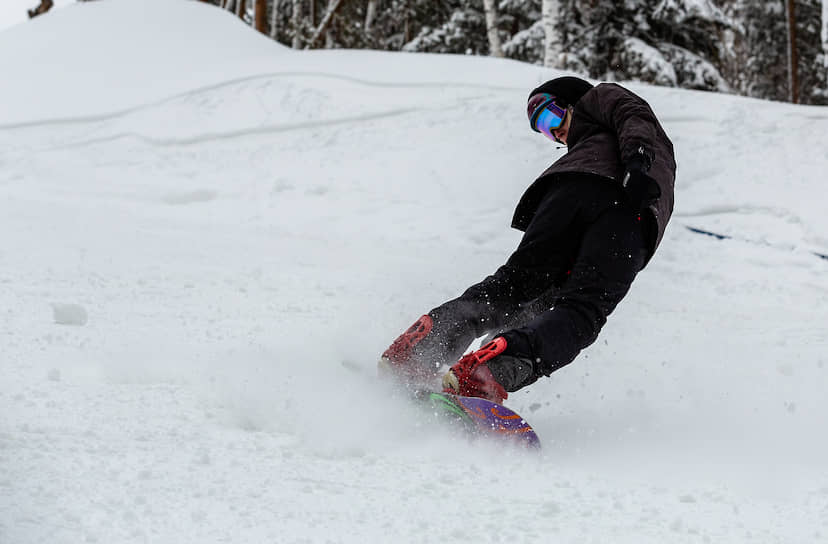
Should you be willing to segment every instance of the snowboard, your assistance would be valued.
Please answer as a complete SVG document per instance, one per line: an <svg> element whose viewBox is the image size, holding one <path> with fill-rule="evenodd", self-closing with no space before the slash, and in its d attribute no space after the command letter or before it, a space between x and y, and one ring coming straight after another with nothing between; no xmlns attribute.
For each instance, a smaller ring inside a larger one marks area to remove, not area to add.
<svg viewBox="0 0 828 544"><path fill-rule="evenodd" d="M499 439L508 443L532 449L540 449L540 441L534 430L526 420L509 408L483 398L461 396L442 392L424 391L415 391L415 398L422 403L438 420L458 429L467 436Z"/></svg>

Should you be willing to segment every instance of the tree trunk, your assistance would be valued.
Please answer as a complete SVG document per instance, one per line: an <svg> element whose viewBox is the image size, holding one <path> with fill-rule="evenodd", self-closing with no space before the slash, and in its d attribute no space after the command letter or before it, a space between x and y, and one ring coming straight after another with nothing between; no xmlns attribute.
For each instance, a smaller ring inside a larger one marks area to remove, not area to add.
<svg viewBox="0 0 828 544"><path fill-rule="evenodd" d="M489 46L489 52L491 56L503 58L503 53L497 27L497 9L496 0L483 0L486 23Z"/></svg>
<svg viewBox="0 0 828 544"><path fill-rule="evenodd" d="M411 41L411 31L409 17L409 9L408 0L403 0L404 18L404 38L403 43L406 44Z"/></svg>
<svg viewBox="0 0 828 544"><path fill-rule="evenodd" d="M550 68L562 68L562 48L560 32L559 33L561 4L560 0L542 0L542 25L545 33L544 44L544 66Z"/></svg>
<svg viewBox="0 0 828 544"><path fill-rule="evenodd" d="M256 30L264 34L267 30L266 25L267 18L266 17L267 0L255 0L254 7L254 26Z"/></svg>
<svg viewBox="0 0 828 544"><path fill-rule="evenodd" d="M224 9L235 12L235 10L236 0L226 0L226 2L224 6Z"/></svg>
<svg viewBox="0 0 828 544"><path fill-rule="evenodd" d="M376 16L376 6L377 0L369 0L366 10L366 15L365 19L364 30L366 34L370 34L373 23Z"/></svg>
<svg viewBox="0 0 828 544"><path fill-rule="evenodd" d="M246 0L236 0L237 3L236 8L236 15L244 20L244 16L246 12Z"/></svg>
<svg viewBox="0 0 828 544"><path fill-rule="evenodd" d="M302 0L292 0L292 21L293 33L292 46L295 50L301 48L301 34L302 4Z"/></svg>
<svg viewBox="0 0 828 544"><path fill-rule="evenodd" d="M793 103L799 103L798 58L796 28L795 4L794 0L787 0L786 5L786 11L788 26L788 65L789 101Z"/></svg>
<svg viewBox="0 0 828 544"><path fill-rule="evenodd" d="M821 0L822 16L822 27L821 32L824 60L824 67L828 70L828 0Z"/></svg>
<svg viewBox="0 0 828 544"><path fill-rule="evenodd" d="M279 7L279 0L272 0L271 20L270 31L270 37L276 41L278 37Z"/></svg>
<svg viewBox="0 0 828 544"><path fill-rule="evenodd" d="M311 48L321 35L321 34L325 32L335 13L343 4L343 0L330 0L327 11L325 15L309 41L305 48L307 49Z"/></svg>

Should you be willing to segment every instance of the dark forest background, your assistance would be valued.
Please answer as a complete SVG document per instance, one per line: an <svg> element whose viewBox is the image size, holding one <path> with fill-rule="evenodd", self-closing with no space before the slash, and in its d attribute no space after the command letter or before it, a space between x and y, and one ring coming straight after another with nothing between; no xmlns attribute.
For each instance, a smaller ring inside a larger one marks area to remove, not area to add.
<svg viewBox="0 0 828 544"><path fill-rule="evenodd" d="M809 104L828 104L828 66L822 16L822 0L322 0L203 0L233 12L267 36L293 48L362 48L399 51L501 56L583 74L598 80L636 80L660 85L739 94L758 98Z"/></svg>

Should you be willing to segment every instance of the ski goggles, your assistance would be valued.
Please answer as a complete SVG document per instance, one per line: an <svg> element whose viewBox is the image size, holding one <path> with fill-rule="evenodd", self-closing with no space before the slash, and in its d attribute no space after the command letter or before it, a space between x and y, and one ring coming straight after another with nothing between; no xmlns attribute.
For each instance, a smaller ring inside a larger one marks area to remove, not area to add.
<svg viewBox="0 0 828 544"><path fill-rule="evenodd" d="M563 125L567 113L567 109L562 107L555 102L555 97L546 93L542 93L533 96L529 101L527 107L527 112L532 130L542 133L554 141L559 141L552 132Z"/></svg>

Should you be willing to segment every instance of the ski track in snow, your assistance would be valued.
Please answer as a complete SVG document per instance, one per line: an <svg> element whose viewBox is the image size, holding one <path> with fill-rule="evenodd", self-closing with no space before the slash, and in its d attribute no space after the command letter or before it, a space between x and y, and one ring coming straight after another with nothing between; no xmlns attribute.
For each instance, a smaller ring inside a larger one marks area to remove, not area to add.
<svg viewBox="0 0 828 544"><path fill-rule="evenodd" d="M360 85L364 87L374 88L409 89L449 89L466 88L478 90L501 91L523 91L522 87L512 87L452 82L384 82L361 79L338 74L306 72L283 72L251 75L196 88L154 101L117 111L94 115L49 119L43 119L18 123L0 124L0 130L35 128L53 125L68 125L113 120L146 110L165 105L172 102L195 97L201 94L207 94L243 84L257 82L270 82L275 79L284 78L321 78L339 80Z"/></svg>
<svg viewBox="0 0 828 544"><path fill-rule="evenodd" d="M525 91L554 73L490 59L355 52L289 54L263 40L245 44L236 18L195 2L164 2L165 13L194 23L169 35L138 18L147 0L114 0L70 9L31 28L60 38L98 32L107 17L134 21L123 36L165 53L220 33L246 51L262 51L263 64L218 82L198 72L197 60L152 101L126 103L138 90L124 88L123 104L90 85L81 112L101 94L102 112L73 116L74 104L55 95L47 120L35 104L15 104L14 121L0 123L0 445L0 542L431 542L438 538L455 542L822 542L828 534L828 441L823 434L828 368L828 263L796 249L828 246L823 206L814 195L828 161L820 139L828 120L823 110L631 84L651 101L676 145L679 167L675 216L661 249L608 322L597 342L551 378L510 396L508 404L534 424L545 446L541 456L451 438L374 380L375 357L415 318L490 273L506 259L520 236L507 228L515 202L530 181L561 153L525 128ZM684 224L776 245L712 239L684 230ZM28 67L10 62L0 69L19 82ZM114 42L110 78L123 71ZM756 136L791 135L767 148ZM66 52L67 73L84 60Z"/></svg>
<svg viewBox="0 0 828 544"><path fill-rule="evenodd" d="M106 143L121 139L133 139L152 146L164 147L177 146L185 146L204 143L212 141L235 139L251 136L318 128L320 121L283 125L267 125L220 133L207 133L188 138L167 139L153 138L137 133L118 133L106 137L74 142L51 148L56 150L61 149L68 149ZM328 126L353 124L385 118L401 116L414 113L421 113L425 110L413 108L407 108L398 110L338 119L325 119L320 122ZM45 149L41 151L49 151Z"/></svg>

